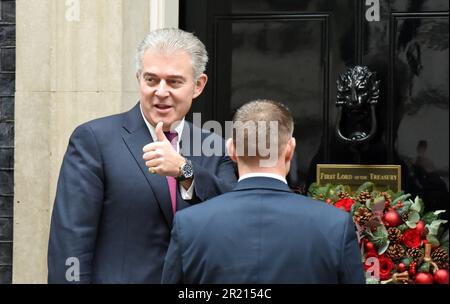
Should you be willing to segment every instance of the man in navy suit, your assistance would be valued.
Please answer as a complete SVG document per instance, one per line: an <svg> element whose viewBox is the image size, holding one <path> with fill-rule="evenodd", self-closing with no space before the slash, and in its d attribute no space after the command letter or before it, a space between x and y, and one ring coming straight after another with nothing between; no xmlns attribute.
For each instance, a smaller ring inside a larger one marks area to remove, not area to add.
<svg viewBox="0 0 450 304"><path fill-rule="evenodd" d="M293 132L293 120L287 108L275 101L259 100L243 105L236 113L234 118L235 130L233 137L227 141L228 152L232 160L237 162L240 178L234 190L176 214L170 243L163 270L162 283L365 283L364 275L354 225L348 213L326 204L291 192L285 180L295 148L295 140L292 136ZM267 142L276 147L270 153L276 152L276 157L263 152Z"/></svg>
<svg viewBox="0 0 450 304"><path fill-rule="evenodd" d="M232 189L237 181L234 163L225 154L224 140L209 132L201 130L184 120L194 99L200 95L207 81L204 71L208 59L205 47L194 35L177 29L164 29L151 32L140 44L137 55L137 75L140 91L140 101L128 112L88 122L76 128L70 139L61 169L52 217L48 253L48 283L160 283L165 253L168 247L174 213L193 204L206 200ZM194 148L208 138L208 142L223 143L215 147L212 156L193 153Z"/></svg>

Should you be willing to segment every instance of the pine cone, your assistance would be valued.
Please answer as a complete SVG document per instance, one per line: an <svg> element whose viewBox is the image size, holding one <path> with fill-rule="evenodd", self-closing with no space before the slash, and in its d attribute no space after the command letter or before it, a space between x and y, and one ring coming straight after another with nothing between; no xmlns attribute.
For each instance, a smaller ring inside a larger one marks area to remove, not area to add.
<svg viewBox="0 0 450 304"><path fill-rule="evenodd" d="M449 267L449 256L447 251L441 247L437 247L431 254L431 257L434 262L438 265L439 269L448 269Z"/></svg>
<svg viewBox="0 0 450 304"><path fill-rule="evenodd" d="M416 248L409 248L406 252L409 257L414 261L418 263L423 259L424 255L424 254L420 249Z"/></svg>
<svg viewBox="0 0 450 304"><path fill-rule="evenodd" d="M340 191L338 194L339 199L341 199L348 198L349 196L349 194L348 193L344 191Z"/></svg>
<svg viewBox="0 0 450 304"><path fill-rule="evenodd" d="M388 231L388 238L390 241L395 243L396 242L401 238L402 234L402 233L398 228L394 227L389 227L387 231Z"/></svg>
<svg viewBox="0 0 450 304"><path fill-rule="evenodd" d="M395 261L401 260L404 257L405 251L401 245L399 244L391 244L387 249L385 253L386 256L392 260Z"/></svg>
<svg viewBox="0 0 450 304"><path fill-rule="evenodd" d="M404 223L405 221L405 224L408 220L409 216L409 212L406 212L402 214L401 217Z"/></svg>
<svg viewBox="0 0 450 304"><path fill-rule="evenodd" d="M368 208L364 207L360 207L355 211L354 216L355 221L361 226L364 226L372 217L373 213Z"/></svg>
<svg viewBox="0 0 450 304"><path fill-rule="evenodd" d="M356 200L363 204L368 200L372 199L372 197L370 193L366 191L361 191L357 197Z"/></svg>

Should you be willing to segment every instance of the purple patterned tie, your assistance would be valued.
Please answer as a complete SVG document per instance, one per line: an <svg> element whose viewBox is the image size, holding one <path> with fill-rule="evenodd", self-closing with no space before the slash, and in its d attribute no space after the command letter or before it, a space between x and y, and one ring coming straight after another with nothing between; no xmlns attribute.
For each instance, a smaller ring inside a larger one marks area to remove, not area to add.
<svg viewBox="0 0 450 304"><path fill-rule="evenodd" d="M176 177L168 176L166 177L168 182L171 200L173 214L175 214L176 210L176 204L177 182L175 178ZM165 135L167 139L171 142L172 146L176 151L177 149L177 141L178 133L176 132L164 132Z"/></svg>

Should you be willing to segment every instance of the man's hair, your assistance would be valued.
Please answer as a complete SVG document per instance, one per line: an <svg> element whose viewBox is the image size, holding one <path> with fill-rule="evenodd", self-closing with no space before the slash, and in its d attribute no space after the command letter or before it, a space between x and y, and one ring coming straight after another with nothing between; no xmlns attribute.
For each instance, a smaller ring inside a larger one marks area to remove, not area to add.
<svg viewBox="0 0 450 304"><path fill-rule="evenodd" d="M270 157L261 152L267 148L274 152L279 156L282 151L293 134L294 123L293 118L288 108L281 103L271 100L260 99L246 103L240 107L236 112L233 118L233 143L236 147L237 155L246 158L255 156L265 158ZM276 143L277 147L270 147Z"/></svg>
<svg viewBox="0 0 450 304"><path fill-rule="evenodd" d="M194 79L196 81L205 70L208 59L208 55L204 44L193 34L176 28L167 28L151 31L142 41L138 47L136 57L136 69L139 76L142 72L143 59L145 51L149 49L163 53L169 52L184 51L191 57Z"/></svg>

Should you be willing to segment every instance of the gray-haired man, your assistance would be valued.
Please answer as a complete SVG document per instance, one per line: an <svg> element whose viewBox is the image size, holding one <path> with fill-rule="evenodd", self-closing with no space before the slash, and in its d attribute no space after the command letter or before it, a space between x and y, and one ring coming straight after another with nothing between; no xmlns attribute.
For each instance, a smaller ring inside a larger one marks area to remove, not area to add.
<svg viewBox="0 0 450 304"><path fill-rule="evenodd" d="M165 256L169 242L173 216L176 211L213 197L231 189L236 181L234 164L225 155L223 143L221 153L206 157L202 155L182 155L179 150L180 140L191 141L193 132L199 132L201 139L214 135L196 128L184 120L194 99L202 93L207 81L204 71L208 59L204 44L192 34L176 29L163 29L152 32L141 42L137 54L137 78L140 90L140 101L128 112L91 121L79 126L72 134L61 169L52 217L48 256L48 283L159 283ZM185 142L185 146L193 146L192 142Z"/></svg>

